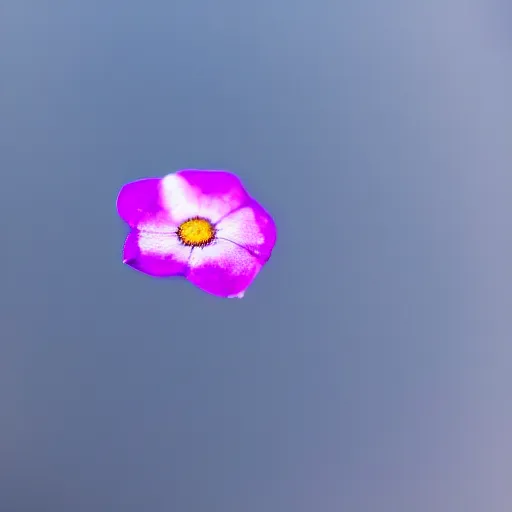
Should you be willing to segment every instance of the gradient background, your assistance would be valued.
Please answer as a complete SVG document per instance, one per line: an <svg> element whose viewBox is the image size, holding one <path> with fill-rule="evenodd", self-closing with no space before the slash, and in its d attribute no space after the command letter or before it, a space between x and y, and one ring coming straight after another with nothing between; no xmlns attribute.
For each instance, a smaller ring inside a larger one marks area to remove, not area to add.
<svg viewBox="0 0 512 512"><path fill-rule="evenodd" d="M171 511L216 512L510 512L512 508L512 270L512 170L512 10L508 2L447 0L414 3L407 0L342 2L329 1L107 2L3 0L0 6L0 211L1 215L0 362L0 511L105 512ZM280 235L274 255L243 300L223 300L204 294L184 281L153 280L122 265L120 253L127 229L116 215L115 198L123 183L188 167L228 169L240 175L250 192L275 216Z"/></svg>

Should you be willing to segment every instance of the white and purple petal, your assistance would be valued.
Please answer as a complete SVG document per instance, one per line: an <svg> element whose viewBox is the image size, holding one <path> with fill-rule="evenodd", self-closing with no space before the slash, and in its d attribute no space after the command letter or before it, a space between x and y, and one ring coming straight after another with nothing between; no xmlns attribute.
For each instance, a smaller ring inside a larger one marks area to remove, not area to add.
<svg viewBox="0 0 512 512"><path fill-rule="evenodd" d="M128 265L142 272L152 276L160 277L183 276L187 273L188 269L187 263L190 255L191 249L181 244L175 232L166 230L165 226L151 225L146 225L146 227L140 230L133 230L128 236L125 243L123 253L123 262Z"/></svg>
<svg viewBox="0 0 512 512"><path fill-rule="evenodd" d="M162 205L174 221L179 224L194 216L204 217L213 223L218 222L221 218L243 205L249 198L240 181L235 175L224 171L183 170L176 173L165 176L162 180L160 192L160 201Z"/></svg>
<svg viewBox="0 0 512 512"><path fill-rule="evenodd" d="M189 271L186 277L192 283L204 291L220 297L242 297L245 291L251 284L262 267L262 263L245 249L229 241L220 239L215 241L212 245L202 248L194 248L189 261Z"/></svg>
<svg viewBox="0 0 512 512"><path fill-rule="evenodd" d="M137 228L140 222L161 216L165 213L160 204L160 188L161 178L145 178L124 185L118 195L117 202L117 209L120 217L132 228Z"/></svg>
<svg viewBox="0 0 512 512"><path fill-rule="evenodd" d="M217 235L219 238L228 240L244 248L259 259L264 264L270 257L276 241L276 226L271 216L254 200L250 199L246 205L234 211L226 216L216 225Z"/></svg>

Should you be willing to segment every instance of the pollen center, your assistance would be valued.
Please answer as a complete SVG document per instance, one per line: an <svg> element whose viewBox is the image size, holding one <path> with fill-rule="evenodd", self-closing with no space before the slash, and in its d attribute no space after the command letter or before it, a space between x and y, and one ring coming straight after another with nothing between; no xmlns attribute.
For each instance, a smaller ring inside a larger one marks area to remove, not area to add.
<svg viewBox="0 0 512 512"><path fill-rule="evenodd" d="M215 237L215 227L206 219L198 217L195 217L184 222L180 225L177 231L178 237L183 244L187 246L198 247L202 247L211 243Z"/></svg>

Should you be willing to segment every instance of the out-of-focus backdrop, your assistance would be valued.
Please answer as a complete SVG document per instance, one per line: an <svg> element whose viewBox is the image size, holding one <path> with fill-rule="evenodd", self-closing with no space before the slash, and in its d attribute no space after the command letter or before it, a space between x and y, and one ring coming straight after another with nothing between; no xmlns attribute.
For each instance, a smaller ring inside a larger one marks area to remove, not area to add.
<svg viewBox="0 0 512 512"><path fill-rule="evenodd" d="M470 0L382 1L134 2L3 0L0 6L0 511L190 512L509 512L512 508L512 292L512 97L512 10L507 2ZM190 168L227 169L239 174L248 189L275 217L280 235L273 257L242 300L223 300L204 294L183 280L153 280L122 265L120 254L126 231L115 210L116 195L125 181Z"/></svg>

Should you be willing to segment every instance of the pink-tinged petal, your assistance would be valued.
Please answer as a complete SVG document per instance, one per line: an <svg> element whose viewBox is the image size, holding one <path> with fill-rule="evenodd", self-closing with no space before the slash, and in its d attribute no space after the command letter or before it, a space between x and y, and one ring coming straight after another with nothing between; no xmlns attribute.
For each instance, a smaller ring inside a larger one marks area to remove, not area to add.
<svg viewBox="0 0 512 512"><path fill-rule="evenodd" d="M190 268L187 279L202 290L220 297L242 297L245 291L250 285L262 267L261 263L245 249L225 240L217 240L213 244L202 249L194 248L189 263Z"/></svg>
<svg viewBox="0 0 512 512"><path fill-rule="evenodd" d="M159 233L157 230L133 230L128 236L124 245L123 258L123 262L137 270L149 275L157 277L168 277L181 275L185 275L188 269L187 262L190 255L190 248L182 245L174 232L166 232L162 229Z"/></svg>
<svg viewBox="0 0 512 512"><path fill-rule="evenodd" d="M117 200L117 209L120 217L130 226L136 228L141 221L155 216L163 211L159 203L159 186L162 178L148 178L129 183L123 186L119 193Z"/></svg>
<svg viewBox="0 0 512 512"><path fill-rule="evenodd" d="M175 222L179 224L192 217L196 216L203 217L215 223L232 211L243 205L249 198L240 181L234 174L223 171L182 170L164 177L161 184L160 199L162 205Z"/></svg>
<svg viewBox="0 0 512 512"><path fill-rule="evenodd" d="M251 199L247 205L229 214L218 223L216 227L218 237L229 240L246 249L254 255L263 263L269 259L276 242L276 226L271 216L255 201Z"/></svg>

